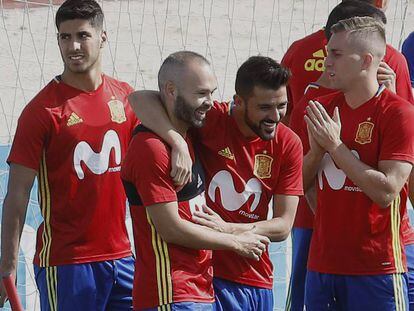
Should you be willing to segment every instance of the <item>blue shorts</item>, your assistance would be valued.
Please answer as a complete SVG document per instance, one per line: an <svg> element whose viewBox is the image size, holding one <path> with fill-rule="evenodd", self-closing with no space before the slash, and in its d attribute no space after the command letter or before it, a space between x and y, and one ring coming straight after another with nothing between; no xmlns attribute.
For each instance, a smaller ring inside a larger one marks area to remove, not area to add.
<svg viewBox="0 0 414 311"><path fill-rule="evenodd" d="M306 284L305 299L306 311L325 311L329 310L366 311L403 311L408 310L407 279L406 274L391 274L383 275L355 276L327 274L308 271Z"/></svg>
<svg viewBox="0 0 414 311"><path fill-rule="evenodd" d="M141 311L212 311L213 309L213 304L211 303L186 302L185 302L180 302L178 303L174 303L157 307L158 308L148 308L140 310Z"/></svg>
<svg viewBox="0 0 414 311"><path fill-rule="evenodd" d="M123 259L82 264L65 265L42 268L34 265L36 281L40 294L40 298L41 310L62 311L71 310L84 311L125 310L132 310L132 292L134 269L134 257L127 257Z"/></svg>
<svg viewBox="0 0 414 311"><path fill-rule="evenodd" d="M409 309L410 311L414 311L414 244L410 245L406 245L405 248L407 260L408 274L407 272L408 282L408 289Z"/></svg>
<svg viewBox="0 0 414 311"><path fill-rule="evenodd" d="M292 232L292 271L290 279L289 287L285 310L288 311L303 311L304 307L305 286L306 280L308 255L313 229L297 228L293 227Z"/></svg>
<svg viewBox="0 0 414 311"><path fill-rule="evenodd" d="M214 310L221 311L266 311L273 310L273 291L270 289L261 288L237 283L218 278L213 278L213 282L215 294Z"/></svg>

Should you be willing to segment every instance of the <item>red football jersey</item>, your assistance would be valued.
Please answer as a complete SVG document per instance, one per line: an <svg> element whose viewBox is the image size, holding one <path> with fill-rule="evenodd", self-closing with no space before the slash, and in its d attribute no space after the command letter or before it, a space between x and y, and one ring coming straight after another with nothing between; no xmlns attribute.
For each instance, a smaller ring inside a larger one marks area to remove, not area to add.
<svg viewBox="0 0 414 311"><path fill-rule="evenodd" d="M317 208L308 264L309 270L326 273L353 275L369 275L405 272L406 268L402 230L400 226L401 219L406 218L407 184L403 187L399 195L389 207L383 209L375 203L336 166L329 155L325 154L316 177L317 189ZM325 106L328 113L332 115L335 106L339 107L340 115L342 121L341 138L345 145L364 163L374 168L378 168L378 162L384 160L394 160L414 162L414 126L414 108L401 98L382 87L374 97L356 109L352 109L348 106L342 93L328 95L317 100Z"/></svg>
<svg viewBox="0 0 414 311"><path fill-rule="evenodd" d="M285 67L289 68L292 74L287 87L289 100L289 111L292 111L297 103L302 97L308 84L317 81L324 69L324 61L327 54L326 49L327 40L323 28L303 38L292 43L286 52L281 62Z"/></svg>
<svg viewBox="0 0 414 311"><path fill-rule="evenodd" d="M212 284L213 271L212 264L212 252L208 250L196 250L165 242L157 232L145 207L160 203L177 201L180 218L191 221L192 215L196 202L200 207L205 201L203 193L186 200L181 201L175 190L170 173L171 169L170 158L170 148L154 133L148 131L136 134L133 138L122 166L122 179L127 190L133 224L134 239L136 254L135 270L133 292L133 303L134 309L146 309L184 301L209 303L214 301L214 294ZM136 191L134 195L128 190L128 186ZM192 152L191 144L189 143L190 152ZM197 184L199 180L192 180Z"/></svg>
<svg viewBox="0 0 414 311"><path fill-rule="evenodd" d="M260 138L248 139L241 133L234 118L229 114L229 104L216 102L208 114L205 126L197 131L194 141L198 143L198 152L205 169L206 181L206 199L208 206L217 212L225 221L239 223L250 223L267 219L269 205L274 194L295 195L302 195L302 148L299 138L288 128L282 124L277 125L275 138L266 142ZM214 276L243 284L265 288L272 288L273 276L273 268L267 250L261 257L260 261L249 260L229 251L213 251Z"/></svg>
<svg viewBox="0 0 414 311"><path fill-rule="evenodd" d="M396 75L396 93L400 96L408 101L412 104L414 104L413 92L411 87L409 71L407 62L403 54L391 46L392 45L387 44L386 49L386 54L384 57L384 61L392 68Z"/></svg>
<svg viewBox="0 0 414 311"><path fill-rule="evenodd" d="M309 149L309 141L307 137L306 124L304 120L304 116L306 113L306 107L309 101L321 96L335 92L333 90L318 85L314 83L310 83L307 87L304 95L295 106L291 114L290 122L289 126L300 138L304 137L305 139L302 140L303 150L304 155L308 153ZM308 205L305 197L304 196L300 198L294 224L294 227L300 228L313 229L313 224L314 214Z"/></svg>
<svg viewBox="0 0 414 311"><path fill-rule="evenodd" d="M118 259L132 254L125 226L125 205L126 199L120 177L120 165L130 140L132 131L137 124L137 120L126 99L132 89L129 85L103 75L103 82L95 92L85 92L74 88L56 79L52 80L24 109L19 119L18 125L8 162L19 164L38 171L40 206L44 221L38 229L36 251L34 263L42 267Z"/></svg>

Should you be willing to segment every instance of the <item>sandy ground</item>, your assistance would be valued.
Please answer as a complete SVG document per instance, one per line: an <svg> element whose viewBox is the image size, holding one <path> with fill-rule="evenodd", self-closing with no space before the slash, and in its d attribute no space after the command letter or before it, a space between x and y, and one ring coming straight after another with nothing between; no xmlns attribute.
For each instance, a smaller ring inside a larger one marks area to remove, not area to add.
<svg viewBox="0 0 414 311"><path fill-rule="evenodd" d="M327 16L338 0L170 0L101 1L105 14L109 42L104 55L104 69L106 73L128 82L137 89L156 87L156 74L163 59L171 52L184 49L193 50L205 55L211 61L218 80L217 99L229 99L233 93L235 73L238 67L248 56L260 54L271 56L279 60L292 42L318 29L325 23ZM5 158L16 128L18 116L25 105L53 76L61 72L62 66L56 43L56 33L54 23L55 6L47 5L48 0L26 1L0 1L0 145L4 145L0 151L0 160ZM28 310L35 310L39 302L32 282L33 274L29 258L33 253L34 228L40 222L36 208L36 195L33 191L29 215L22 240L25 256L19 269L24 276L21 280L19 289L26 294ZM409 31L414 31L414 0L390 0L390 6L387 12L388 20L387 30L388 42L398 49ZM275 276L276 310L282 310L286 293L287 279L290 270L288 257L290 246L285 243L273 247L272 255L278 270ZM0 164L0 206L4 198L8 167Z"/></svg>

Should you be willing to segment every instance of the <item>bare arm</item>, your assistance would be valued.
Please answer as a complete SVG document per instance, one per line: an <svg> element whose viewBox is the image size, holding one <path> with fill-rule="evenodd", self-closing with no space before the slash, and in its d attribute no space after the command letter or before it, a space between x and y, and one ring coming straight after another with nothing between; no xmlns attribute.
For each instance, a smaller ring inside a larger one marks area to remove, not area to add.
<svg viewBox="0 0 414 311"><path fill-rule="evenodd" d="M259 258L270 242L266 237L254 233L250 231L236 235L218 232L183 219L179 215L177 202L171 202L167 203L161 203L146 207L150 217L157 231L165 242L172 243L194 249L232 250L242 256L252 259L259 260Z"/></svg>
<svg viewBox="0 0 414 311"><path fill-rule="evenodd" d="M36 171L17 164L11 164L10 168L7 195L6 195L3 207L1 233L1 256L0 271L2 275L12 273L15 277L18 260L19 245L26 214L28 201L30 196L30 191L32 187L34 179L36 175ZM2 284L0 285L1 291L0 307L2 307L6 298L5 291Z"/></svg>
<svg viewBox="0 0 414 311"><path fill-rule="evenodd" d="M308 125L310 133L323 148L328 151L330 155L338 167L342 169L346 176L377 204L382 207L388 207L397 196L408 178L412 168L412 164L404 161L387 160L378 162L378 169L373 168L359 160L346 145L341 142L340 135L341 125L338 108L335 109L333 119L328 115L323 106L316 102L311 102L308 108L308 115L305 119Z"/></svg>
<svg viewBox="0 0 414 311"><path fill-rule="evenodd" d="M142 90L144 91L136 91L130 94L128 99L135 113L142 123L145 126L161 137L172 149L171 159L172 169L170 174L175 184L180 186L184 185L191 180L191 172L192 162L186 141L173 127L162 104L161 98L158 91Z"/></svg>
<svg viewBox="0 0 414 311"><path fill-rule="evenodd" d="M296 212L297 206L299 200L298 196L284 195L275 195L273 198L273 218L269 220L265 220L252 223L234 223L226 222L215 212L206 206L203 206L204 213L200 212L195 212L193 218L194 221L199 224L210 228L220 232L232 233L243 232L254 229L255 233L266 236L273 242L282 241L287 238L291 230Z"/></svg>

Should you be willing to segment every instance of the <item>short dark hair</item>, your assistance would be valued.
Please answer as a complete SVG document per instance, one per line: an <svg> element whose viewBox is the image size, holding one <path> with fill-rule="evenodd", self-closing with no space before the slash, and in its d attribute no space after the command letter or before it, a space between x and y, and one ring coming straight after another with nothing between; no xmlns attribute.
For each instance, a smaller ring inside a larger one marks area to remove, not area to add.
<svg viewBox="0 0 414 311"><path fill-rule="evenodd" d="M276 90L287 84L291 74L290 73L289 69L282 66L270 57L258 56L252 56L245 61L240 67L237 72L235 86L235 90L237 95L246 100L252 95L255 86Z"/></svg>
<svg viewBox="0 0 414 311"><path fill-rule="evenodd" d="M163 93L163 87L166 82L170 80L177 84L181 78L180 71L184 70L187 65L192 61L198 61L205 64L210 65L209 61L205 57L198 53L191 51L186 50L182 50L171 54L164 60L159 70L158 75L158 85L162 95Z"/></svg>
<svg viewBox="0 0 414 311"><path fill-rule="evenodd" d="M61 23L68 20L79 19L88 20L91 25L96 28L102 29L104 16L103 12L99 4L94 0L66 0L59 8L56 14L55 23L58 30Z"/></svg>
<svg viewBox="0 0 414 311"><path fill-rule="evenodd" d="M329 40L331 36L331 27L337 23L341 20L348 19L354 17L362 17L366 16L371 17L385 24L387 23L386 17L383 11L365 1L351 0L347 0L337 5L330 13L324 30L326 38Z"/></svg>

